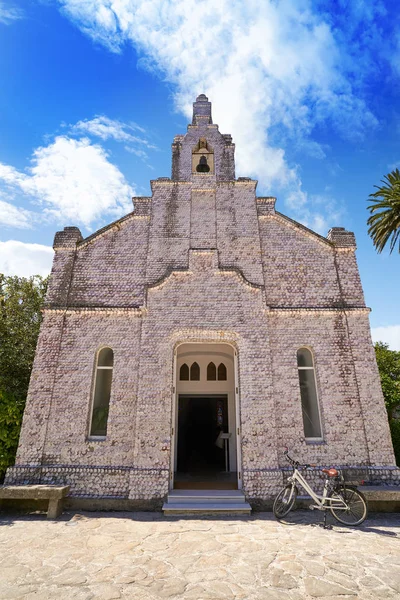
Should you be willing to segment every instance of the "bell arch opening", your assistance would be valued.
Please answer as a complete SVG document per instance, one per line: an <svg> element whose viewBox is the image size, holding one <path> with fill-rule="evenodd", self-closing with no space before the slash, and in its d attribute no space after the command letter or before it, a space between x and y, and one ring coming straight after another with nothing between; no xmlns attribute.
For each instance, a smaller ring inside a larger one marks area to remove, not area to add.
<svg viewBox="0 0 400 600"><path fill-rule="evenodd" d="M206 138L200 138L199 141L192 151L192 174L214 174L214 151L208 143Z"/></svg>
<svg viewBox="0 0 400 600"><path fill-rule="evenodd" d="M238 489L239 456L237 391L236 374L236 350L232 345L225 343L182 343L176 349L176 369L174 419L173 427L175 434L172 462L173 474L173 487L180 489ZM195 363L199 366L199 379L182 379L180 375L183 365L191 365ZM218 378L218 372L223 374L222 378Z"/></svg>

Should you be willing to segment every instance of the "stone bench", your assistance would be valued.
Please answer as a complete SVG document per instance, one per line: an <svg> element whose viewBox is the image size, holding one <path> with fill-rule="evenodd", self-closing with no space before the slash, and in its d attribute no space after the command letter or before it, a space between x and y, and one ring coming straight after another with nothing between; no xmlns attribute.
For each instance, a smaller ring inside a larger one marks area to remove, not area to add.
<svg viewBox="0 0 400 600"><path fill-rule="evenodd" d="M378 486L366 485L358 488L365 496L368 502L369 507L371 511L381 512L400 512L400 486Z"/></svg>
<svg viewBox="0 0 400 600"><path fill-rule="evenodd" d="M382 485L378 486L368 485L356 486L362 492L366 498L370 512L400 512L400 486L386 486ZM312 501L310 496L306 495L300 495L297 497L296 506L299 508L308 508Z"/></svg>
<svg viewBox="0 0 400 600"><path fill-rule="evenodd" d="M35 485L5 485L0 487L0 500L30 500L48 500L47 519L55 519L63 512L63 500L69 492L70 488L69 486Z"/></svg>

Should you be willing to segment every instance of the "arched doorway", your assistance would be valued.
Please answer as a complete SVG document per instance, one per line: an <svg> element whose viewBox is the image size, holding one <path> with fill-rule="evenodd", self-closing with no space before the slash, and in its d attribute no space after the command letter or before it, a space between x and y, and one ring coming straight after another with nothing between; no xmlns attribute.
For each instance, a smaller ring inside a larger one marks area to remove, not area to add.
<svg viewBox="0 0 400 600"><path fill-rule="evenodd" d="M236 489L241 486L240 469L240 453L238 417L237 352L232 345L225 343L182 343L176 348L175 363L175 384L173 424L173 434L172 480L174 489Z"/></svg>

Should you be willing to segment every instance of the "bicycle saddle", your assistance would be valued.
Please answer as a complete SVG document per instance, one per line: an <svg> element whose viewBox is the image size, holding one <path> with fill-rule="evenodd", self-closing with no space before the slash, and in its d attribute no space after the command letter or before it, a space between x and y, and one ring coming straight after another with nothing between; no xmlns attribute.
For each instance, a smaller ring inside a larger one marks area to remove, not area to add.
<svg viewBox="0 0 400 600"><path fill-rule="evenodd" d="M333 468L329 468L331 469L322 469L322 472L328 475L328 477L334 477L338 476L338 472L337 469Z"/></svg>

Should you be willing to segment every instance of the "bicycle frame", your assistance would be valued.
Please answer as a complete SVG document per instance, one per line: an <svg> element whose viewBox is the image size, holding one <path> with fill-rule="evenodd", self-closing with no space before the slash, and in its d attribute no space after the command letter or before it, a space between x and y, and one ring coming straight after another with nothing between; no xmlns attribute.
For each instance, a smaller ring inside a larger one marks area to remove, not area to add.
<svg viewBox="0 0 400 600"><path fill-rule="evenodd" d="M315 503L312 507L321 510L326 510L332 507L341 510L346 510L348 507L345 501L341 497L335 498L328 496L329 490L329 479L325 479L324 487L322 495L317 494L310 486L298 470L296 466L294 469L293 475L289 477L287 481L292 484L292 492L289 501L291 500L295 483L298 482L303 489L309 494Z"/></svg>

